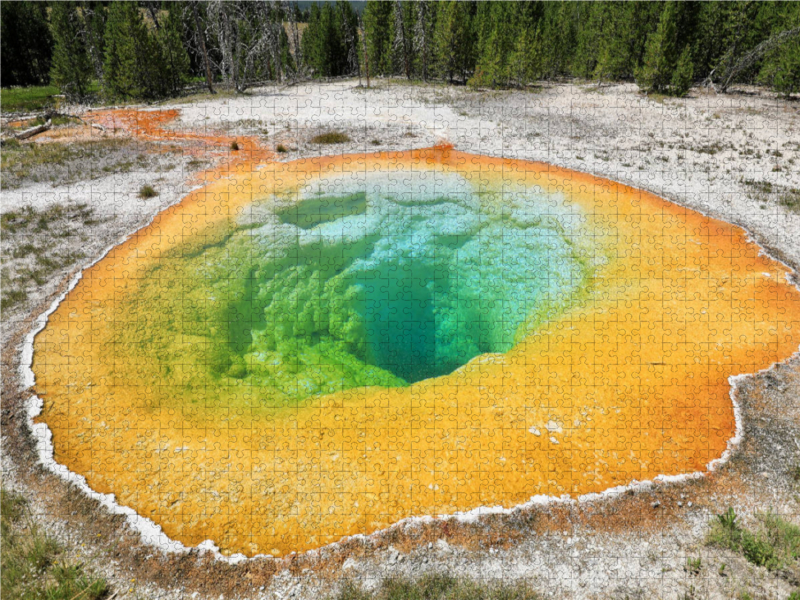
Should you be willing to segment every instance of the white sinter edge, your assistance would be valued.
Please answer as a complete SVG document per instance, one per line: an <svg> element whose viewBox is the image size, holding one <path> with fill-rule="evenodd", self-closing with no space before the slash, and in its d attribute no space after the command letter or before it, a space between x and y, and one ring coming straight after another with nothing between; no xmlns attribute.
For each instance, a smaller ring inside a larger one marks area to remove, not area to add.
<svg viewBox="0 0 800 600"><path fill-rule="evenodd" d="M709 462L704 471L675 475L658 475L653 480L633 481L626 485L613 487L598 493L584 494L575 499L570 496L534 495L526 502L507 509L501 506L485 507L445 515L408 517L372 534L359 534L343 537L340 541L303 553L309 556L319 555L323 549L333 549L347 542L359 540L365 542L385 532L398 529L414 529L423 524L441 520L453 520L465 523L474 523L483 516L497 514L511 514L533 507L554 504L585 504L616 497L628 491L647 491L657 483L675 483L702 478L706 473L715 471L730 460L734 450L742 442L744 431L743 416L736 398L736 387L739 382L758 373L747 373L728 377L731 388L729 393L734 409L735 435L727 441L727 447L720 457ZM98 501L113 514L125 515L128 525L138 532L146 543L166 552L185 553L195 550L212 553L215 559L231 564L262 558L271 558L270 554L259 554L251 557L241 554L223 555L213 540L205 540L192 549L166 535L160 525L148 518L140 515L131 508L118 503L114 494L102 494L91 489L84 476L75 473L55 461L51 429L44 423L34 423L34 419L42 413L43 401L32 393L26 406L28 424L37 447L39 462L54 474L75 485L89 497ZM71 280L67 288L38 319L25 337L22 347L19 374L23 390L34 386L35 376L32 369L34 339L46 326L48 318L80 280L84 272L102 260L111 250L132 236L128 235L121 241L107 248L98 259L91 263ZM732 225L745 231L747 241L754 243L764 255L788 269L786 280L800 290L800 282L791 282L792 268L773 256L755 241L749 231L741 225ZM714 219L693 207L693 211ZM770 366L757 372L766 372L775 365ZM165 207L151 219L160 214L169 207ZM626 186L643 189L633 185L621 183ZM286 556L297 555L293 551Z"/></svg>

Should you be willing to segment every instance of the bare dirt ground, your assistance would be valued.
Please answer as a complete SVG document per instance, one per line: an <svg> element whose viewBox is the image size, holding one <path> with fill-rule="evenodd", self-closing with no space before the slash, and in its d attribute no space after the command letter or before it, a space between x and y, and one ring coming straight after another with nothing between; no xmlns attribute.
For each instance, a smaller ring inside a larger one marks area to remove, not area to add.
<svg viewBox="0 0 800 600"><path fill-rule="evenodd" d="M102 507L40 466L27 427L25 404L28 395L17 378L21 338L64 287L71 276L199 184L194 174L208 165L183 146L132 139L123 132L91 133L110 142L106 152L59 159L58 166L10 176L3 172L2 286L25 292L3 310L3 483L28 495L41 523L68 545L75 557L109 578L119 598L323 598L349 577L373 588L384 577L399 574L415 576L437 570L478 579L525 580L548 598L786 598L800 583L800 570L756 567L740 555L705 544L710 519L732 506L747 525L755 522L755 514L772 510L798 523L800 499L800 356L740 382L736 391L746 434L729 462L713 475L683 483L660 483L589 504L556 504L483 518L472 524L433 521L397 528L301 556L224 564L207 553L162 554ZM757 89L742 89L724 96L694 90L686 99L647 98L630 85L547 84L531 91L483 92L460 88L381 81L371 90L358 89L356 80L259 89L241 96L168 104L182 112L170 127L257 137L282 160L336 153L402 150L448 143L465 152L546 162L600 175L657 193L677 203L744 227L762 247L797 271L800 264L800 106ZM334 145L312 144L313 136L332 131L346 132L351 141ZM34 143L43 145L73 139L63 132ZM159 195L148 199L138 197L143 185L152 185ZM74 136L84 140L91 134L82 128Z"/></svg>

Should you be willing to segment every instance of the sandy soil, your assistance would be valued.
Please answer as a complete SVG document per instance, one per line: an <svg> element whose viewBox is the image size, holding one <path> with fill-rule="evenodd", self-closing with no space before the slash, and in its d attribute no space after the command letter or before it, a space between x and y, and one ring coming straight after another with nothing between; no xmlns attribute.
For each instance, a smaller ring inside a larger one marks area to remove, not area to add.
<svg viewBox="0 0 800 600"><path fill-rule="evenodd" d="M70 546L75 555L105 573L123 598L313 598L335 590L343 578L355 578L370 587L391 573L416 575L435 569L477 578L525 579L548 597L732 598L748 592L753 598L784 598L800 583L798 571L770 573L733 554L704 545L709 518L731 506L751 524L755 514L772 508L785 515L800 515L800 492L791 470L800 464L800 357L741 382L737 389L746 433L732 460L716 475L680 484L660 484L589 505L554 505L486 519L460 529L439 521L398 529L298 557L224 565L201 553L164 556L137 537L124 524L54 476L35 467L35 452L28 436L24 408L26 396L16 380L21 336L64 286L66 278L195 187L196 158L187 153L174 160L176 167L156 174L135 169L68 185L29 183L3 193L2 213L30 206L39 211L68 202L89 204L98 216L71 238L85 256L73 265L53 272L23 306L3 315L3 480L31 496L42 522ZM543 161L599 175L647 189L680 204L744 227L765 249L797 270L800 265L800 106L752 88L725 96L696 92L686 99L647 98L636 93L636 86L554 85L523 92L479 92L458 88L379 81L375 89L363 90L353 81L259 89L240 97L173 104L182 112L172 128L258 136L267 147L287 146L279 160L335 153L398 150L450 142L460 151ZM310 143L312 136L330 130L345 131L353 141L332 147ZM137 196L143 184L156 184L160 196L144 201ZM702 569L696 575L684 568L687 558L702 558Z"/></svg>

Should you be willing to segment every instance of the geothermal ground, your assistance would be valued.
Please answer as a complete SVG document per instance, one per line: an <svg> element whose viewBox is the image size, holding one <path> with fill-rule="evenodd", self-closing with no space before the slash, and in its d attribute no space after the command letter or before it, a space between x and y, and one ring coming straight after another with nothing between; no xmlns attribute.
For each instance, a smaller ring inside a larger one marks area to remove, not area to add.
<svg viewBox="0 0 800 600"><path fill-rule="evenodd" d="M140 109L178 110L178 116L157 132L132 126L129 112L112 114L72 107L64 111L84 118L61 125L30 141L54 160L3 170L3 289L16 291L15 302L3 310L3 484L28 496L40 524L67 544L75 558L109 579L120 598L300 598L326 596L348 578L372 587L389 575L419 576L432 570L487 580L525 581L547 598L677 598L786 597L800 582L798 564L771 570L751 564L742 555L706 544L711 520L732 506L744 524L755 528L758 515L771 510L796 523L800 507L800 357L795 357L755 376L737 379L735 393L743 435L729 462L703 478L638 487L589 503L556 503L465 522L423 521L306 554L228 564L208 553L164 554L98 503L40 466L27 424L27 391L19 378L22 345L35 320L64 290L73 276L187 194L253 154L280 161L336 154L396 151L450 144L455 150L489 156L541 161L629 184L715 218L743 227L764 250L796 272L800 266L800 113L797 105L753 88L726 95L695 91L686 99L647 98L632 86L550 85L523 92L482 92L450 87L414 85L381 81L371 90L358 89L356 80L254 90L242 96L209 98ZM340 144L316 143L315 136L333 132L345 134ZM152 186L157 195L142 194L143 186ZM240 151L229 147L238 138Z"/></svg>

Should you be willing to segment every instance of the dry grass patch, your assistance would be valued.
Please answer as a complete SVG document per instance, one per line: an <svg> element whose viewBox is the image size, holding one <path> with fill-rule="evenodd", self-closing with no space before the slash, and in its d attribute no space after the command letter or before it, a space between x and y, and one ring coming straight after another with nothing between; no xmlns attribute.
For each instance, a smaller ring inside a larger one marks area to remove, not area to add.
<svg viewBox="0 0 800 600"><path fill-rule="evenodd" d="M40 182L49 182L56 185L94 179L113 173L126 173L134 170L151 171L159 166L159 157L143 152L142 143L124 139L99 139L86 141L43 143L5 143L0 154L0 167L2 171L2 189L14 189L26 184Z"/></svg>
<svg viewBox="0 0 800 600"><path fill-rule="evenodd" d="M0 594L4 598L24 600L100 600L108 595L109 587L105 580L91 576L85 572L82 564L70 564L64 558L64 549L56 540L40 530L33 520L27 504L21 495L3 489L0 493L0 504L1 546L2 576L0 580Z"/></svg>
<svg viewBox="0 0 800 600"><path fill-rule="evenodd" d="M2 253L2 270L0 276L2 291L0 306L5 310L22 305L28 298L31 291L38 286L44 285L56 271L70 267L86 256L77 247L75 237L83 238L81 232L104 221L95 217L94 210L85 203L57 204L44 210L38 210L29 206L3 213L0 219L0 230L3 238Z"/></svg>
<svg viewBox="0 0 800 600"><path fill-rule="evenodd" d="M320 134L310 139L311 143L318 144L338 144L350 142L351 138L346 133L335 131Z"/></svg>

